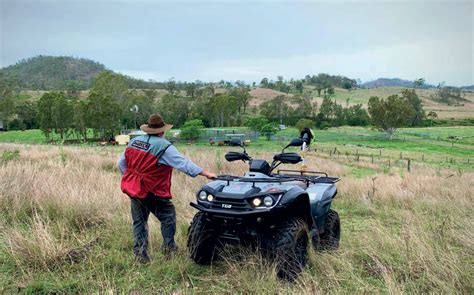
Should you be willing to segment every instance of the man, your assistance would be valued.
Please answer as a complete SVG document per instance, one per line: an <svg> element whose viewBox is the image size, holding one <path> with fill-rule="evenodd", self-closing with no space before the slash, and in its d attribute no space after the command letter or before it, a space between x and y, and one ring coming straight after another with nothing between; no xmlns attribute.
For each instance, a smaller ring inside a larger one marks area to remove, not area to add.
<svg viewBox="0 0 474 295"><path fill-rule="evenodd" d="M166 131L171 129L173 125L165 124L162 117L156 113L149 117L148 124L144 124L139 128L147 134L132 139L118 162L119 168L122 174L121 187L122 191L130 197L131 203L131 211L133 224L134 246L133 251L138 262L147 263L150 259L147 252L148 242L148 229L147 222L150 212L160 220L163 240L162 250L166 255L177 249L174 237L176 229L176 217L175 208L171 200L171 180L173 167L193 177L201 175L210 179L217 178L216 174L204 170L183 156L170 142L163 138Z"/></svg>

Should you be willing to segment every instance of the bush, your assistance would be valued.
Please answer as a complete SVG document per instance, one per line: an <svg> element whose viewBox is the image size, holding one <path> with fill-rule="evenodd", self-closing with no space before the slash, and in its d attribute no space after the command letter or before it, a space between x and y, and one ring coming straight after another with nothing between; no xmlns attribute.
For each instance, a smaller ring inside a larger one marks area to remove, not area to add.
<svg viewBox="0 0 474 295"><path fill-rule="evenodd" d="M278 126L274 123L270 123L265 125L264 125L261 130L261 133L265 136L267 140L270 140L271 136L277 132L279 131L279 130Z"/></svg>
<svg viewBox="0 0 474 295"><path fill-rule="evenodd" d="M1 162L7 162L12 160L16 160L20 158L20 154L19 150L15 150L11 151L7 150L1 154L1 159L0 157Z"/></svg>
<svg viewBox="0 0 474 295"><path fill-rule="evenodd" d="M314 127L314 122L312 120L303 118L297 121L296 126L297 127L299 131L301 131L305 128L309 128L310 129Z"/></svg>
<svg viewBox="0 0 474 295"><path fill-rule="evenodd" d="M199 138L201 131L204 127L202 120L198 119L194 119L196 120L192 120L185 122L181 130L180 134L181 138L186 139L195 140Z"/></svg>
<svg viewBox="0 0 474 295"><path fill-rule="evenodd" d="M320 129L325 130L331 127L332 127L331 124L325 121L321 122L321 123L319 127Z"/></svg>
<svg viewBox="0 0 474 295"><path fill-rule="evenodd" d="M264 126L268 124L268 122L267 118L260 116L261 117L256 117L250 118L246 121L244 125L254 131L258 131L257 132L261 131Z"/></svg>

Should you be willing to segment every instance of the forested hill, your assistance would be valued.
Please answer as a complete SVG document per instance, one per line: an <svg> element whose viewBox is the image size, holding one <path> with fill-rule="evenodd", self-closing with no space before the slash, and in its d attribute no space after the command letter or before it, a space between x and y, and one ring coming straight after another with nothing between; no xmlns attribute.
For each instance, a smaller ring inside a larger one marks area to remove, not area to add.
<svg viewBox="0 0 474 295"><path fill-rule="evenodd" d="M405 80L397 78L379 78L377 79L372 81L366 82L361 85L361 87L366 88L388 87L413 87L414 85L413 81Z"/></svg>
<svg viewBox="0 0 474 295"><path fill-rule="evenodd" d="M14 85L15 88L35 90L64 90L72 88L79 90L87 89L91 86L93 78L102 71L107 70L104 65L88 59L63 56L56 57L52 56L42 56L38 56L22 60L15 64L1 69L0 72L2 78L8 81L10 85Z"/></svg>

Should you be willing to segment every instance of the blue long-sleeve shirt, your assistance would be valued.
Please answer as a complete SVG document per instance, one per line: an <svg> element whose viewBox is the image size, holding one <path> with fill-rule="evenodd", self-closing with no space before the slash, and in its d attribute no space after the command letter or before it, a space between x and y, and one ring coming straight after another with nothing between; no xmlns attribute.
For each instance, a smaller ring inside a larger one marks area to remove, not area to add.
<svg viewBox="0 0 474 295"><path fill-rule="evenodd" d="M158 162L158 164L163 164L174 168L192 177L195 177L201 173L203 169L195 164L190 160L186 158L171 144L166 150L161 157ZM126 159L123 153L118 160L118 167L123 176L123 174L127 168L126 163Z"/></svg>

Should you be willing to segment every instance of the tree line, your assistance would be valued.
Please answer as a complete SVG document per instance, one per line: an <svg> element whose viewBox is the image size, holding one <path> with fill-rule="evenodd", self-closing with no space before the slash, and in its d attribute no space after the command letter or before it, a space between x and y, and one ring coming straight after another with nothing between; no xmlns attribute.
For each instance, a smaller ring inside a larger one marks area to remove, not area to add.
<svg viewBox="0 0 474 295"><path fill-rule="evenodd" d="M401 94L385 98L370 97L367 110L360 104L343 106L333 99L334 87L346 83L356 86L357 82L341 76L331 76L323 74L307 77L303 83L312 86L310 90L300 92L297 81L286 81L281 77L274 83L281 90L282 84L291 89L257 106L250 107L251 95L251 86L241 81L233 82L219 81L219 87L198 82L181 84L171 79L165 83L166 94L157 99L158 95L157 89L132 89L126 76L103 70L93 81L87 99L79 98L77 91L53 91L43 94L38 101L31 101L22 92L14 91L0 79L0 113L10 129L27 129L40 128L48 139L52 132L59 134L61 139L72 138L87 140L91 129L94 137L106 138L126 129L136 129L147 120L149 113L160 112L166 120L179 128L195 119L193 126L215 127L247 126L256 131L268 134L278 131L278 125L302 126L324 128L346 125L355 126L365 126L371 124L391 135L398 127L423 125L427 118L434 118L435 114L425 114L420 99L414 90L404 90ZM320 105L313 97L312 88L324 97ZM323 85L321 91L317 90L316 85ZM270 83L266 86L272 87Z"/></svg>

